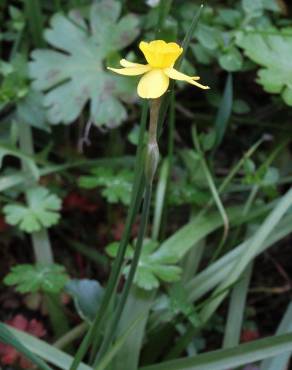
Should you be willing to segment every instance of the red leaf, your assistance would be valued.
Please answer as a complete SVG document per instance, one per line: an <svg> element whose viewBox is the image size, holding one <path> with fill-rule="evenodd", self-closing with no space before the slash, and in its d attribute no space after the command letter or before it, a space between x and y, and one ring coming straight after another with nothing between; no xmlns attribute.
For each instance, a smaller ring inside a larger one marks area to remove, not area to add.
<svg viewBox="0 0 292 370"><path fill-rule="evenodd" d="M46 331L42 323L36 320L37 319L32 319L29 323L28 325L27 332L39 338L43 337L46 335Z"/></svg>
<svg viewBox="0 0 292 370"><path fill-rule="evenodd" d="M17 329L24 331L26 331L28 325L28 321L23 315L19 314L17 315L11 319L6 321L6 325L7 324Z"/></svg>
<svg viewBox="0 0 292 370"><path fill-rule="evenodd" d="M19 330L27 332L37 337L42 337L46 335L46 331L43 325L39 320L33 319L28 321L23 315L19 314L11 319L6 321L5 323ZM24 369L33 369L34 367L32 363L19 353L12 347L6 344L0 343L0 358L1 364L6 365L11 365L19 363L19 366Z"/></svg>

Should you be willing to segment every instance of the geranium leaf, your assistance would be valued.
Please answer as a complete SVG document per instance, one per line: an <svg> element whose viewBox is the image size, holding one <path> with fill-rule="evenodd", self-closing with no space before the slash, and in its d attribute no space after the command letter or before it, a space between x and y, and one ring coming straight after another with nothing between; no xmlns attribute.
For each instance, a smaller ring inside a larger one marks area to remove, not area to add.
<svg viewBox="0 0 292 370"><path fill-rule="evenodd" d="M48 49L32 51L32 61L29 66L31 76L33 80L32 86L37 90L46 92L44 99L44 104L47 108L48 121L53 124L62 123L67 124L73 122L80 114L86 103L90 100L90 115L93 122L97 125L118 126L126 117L126 111L119 98L126 100L133 95L133 80L124 78L121 85L121 79L105 71L103 61L110 52L118 50L130 44L137 36L139 32L138 25L138 18L134 15L130 14L119 20L120 8L120 3L113 0L103 0L93 4L90 11L89 27L79 13L71 12L68 17L61 14L55 14L51 21L51 28L45 31L45 37L49 44L59 50L57 51Z"/></svg>
<svg viewBox="0 0 292 370"><path fill-rule="evenodd" d="M65 271L64 267L60 265L54 264L47 266L39 265L23 264L12 267L10 272L4 279L4 283L7 285L15 285L18 292L23 293L34 293L39 291L49 293L59 293L64 287L69 278Z"/></svg>
<svg viewBox="0 0 292 370"><path fill-rule="evenodd" d="M291 67L289 63L290 57L292 53L292 45L291 30L290 28L286 29L285 28L280 31L265 35L257 33L253 33L239 34L237 44L244 49L245 54L252 60L263 67L258 71L258 82L263 86L264 90L270 93L281 93L283 99L288 105L292 106L292 80Z"/></svg>
<svg viewBox="0 0 292 370"><path fill-rule="evenodd" d="M3 209L6 222L11 225L18 225L21 230L29 233L38 231L44 227L49 227L57 223L60 217L59 211L61 207L61 199L54 194L49 193L48 189L41 187L37 187L27 190L27 195L28 205L14 204L6 205Z"/></svg>
<svg viewBox="0 0 292 370"><path fill-rule="evenodd" d="M119 171L116 171L110 168L103 167L99 167L91 170L91 175L87 176L83 176L79 178L79 186L85 188L89 189L97 187L103 187L102 194L104 198L106 198L109 203L116 203L120 202L126 205L130 204L130 200L133 183L133 173L126 169L123 169Z"/></svg>
<svg viewBox="0 0 292 370"><path fill-rule="evenodd" d="M174 282L179 280L181 275L181 269L180 267L158 261L155 256L155 252L158 246L158 243L149 239L145 239L144 243L138 266L134 279L134 283L141 288L147 290L151 290L159 287L160 282ZM107 253L112 257L116 256L118 247L118 243L111 243L107 248ZM131 260L134 254L133 251L133 247L128 246L127 251L127 259ZM129 265L127 265L124 270L126 277L129 272Z"/></svg>

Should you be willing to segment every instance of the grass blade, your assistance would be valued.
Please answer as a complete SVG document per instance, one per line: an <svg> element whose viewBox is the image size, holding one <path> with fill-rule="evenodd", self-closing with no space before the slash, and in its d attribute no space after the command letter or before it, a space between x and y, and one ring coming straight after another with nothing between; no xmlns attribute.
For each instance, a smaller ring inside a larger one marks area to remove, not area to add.
<svg viewBox="0 0 292 370"><path fill-rule="evenodd" d="M13 329L1 323L0 324L0 342L7 344L13 347L19 352L22 354L34 364L39 368L42 370L52 370L52 368L50 367L42 360L33 353L29 347L26 342L23 341L23 338L15 336L16 329ZM26 343L26 345L21 344ZM32 338L34 337L28 336Z"/></svg>
<svg viewBox="0 0 292 370"><path fill-rule="evenodd" d="M190 302L195 302L227 278L234 269L237 262L245 252L252 239L248 239L230 252L223 256L204 270L188 283L186 287L189 297ZM292 232L292 215L287 215L278 225L278 226L268 240L263 243L261 249L257 251L258 255L278 241L285 237Z"/></svg>
<svg viewBox="0 0 292 370"><path fill-rule="evenodd" d="M36 338L22 331L7 326L2 324L1 327L3 326L16 337L17 340L24 344L25 348L46 361L59 368L64 370L68 370L73 359L71 356L60 350L51 345L47 344L46 342ZM92 370L92 368L86 365L81 363L78 368L78 370ZM46 370L53 370L49 367L47 367Z"/></svg>
<svg viewBox="0 0 292 370"><path fill-rule="evenodd" d="M278 336L270 337L245 344L240 345L234 348L214 351L186 358L160 363L162 364L152 365L140 368L140 370L224 370L247 364L287 352L292 351L292 334L285 334Z"/></svg>
<svg viewBox="0 0 292 370"><path fill-rule="evenodd" d="M274 230L277 225L288 210L292 205L292 188L291 188L285 195L281 197L278 203L252 238L240 260L236 264L234 269L231 273L217 288L214 292L214 295L235 283L240 277L242 273L249 263L254 259L257 254L261 249L263 244L271 234ZM208 320L216 310L228 293L227 291L216 298L208 305L203 309L201 314L201 318L203 322L207 322Z"/></svg>
<svg viewBox="0 0 292 370"><path fill-rule="evenodd" d="M220 145L224 137L230 117L232 112L233 98L233 78L231 73L229 73L226 82L223 95L216 118L215 122L216 140L213 153Z"/></svg>
<svg viewBox="0 0 292 370"><path fill-rule="evenodd" d="M284 353L273 358L265 360L261 365L260 370L284 370L288 368L289 358L290 360L291 354L291 350L290 352ZM279 326L277 331L277 335L283 334L285 333L292 332L292 301L288 306L288 307Z"/></svg>
<svg viewBox="0 0 292 370"><path fill-rule="evenodd" d="M139 320L138 321L133 329L128 334L120 347L119 345L119 352L111 364L111 369L119 370L122 363L124 369L131 370L136 370L137 368L144 336L144 332L150 310L153 303L154 291L146 291L135 286L132 286L131 291L119 323L117 337L122 337L132 325L133 321Z"/></svg>
<svg viewBox="0 0 292 370"><path fill-rule="evenodd" d="M246 306L246 299L251 276L252 272L252 268L253 264L251 263L247 268L243 274L241 279L232 290L228 312L227 320L224 335L223 348L230 348L238 345L240 341L240 337L244 315L244 311Z"/></svg>

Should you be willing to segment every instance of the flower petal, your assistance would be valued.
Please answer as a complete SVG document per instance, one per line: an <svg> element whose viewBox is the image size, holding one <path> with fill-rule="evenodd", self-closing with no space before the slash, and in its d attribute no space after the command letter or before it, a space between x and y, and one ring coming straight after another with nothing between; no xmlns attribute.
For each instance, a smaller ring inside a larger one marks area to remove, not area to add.
<svg viewBox="0 0 292 370"><path fill-rule="evenodd" d="M127 68L128 67L132 67L145 66L144 64L134 63L136 62L131 62L125 59L121 59L120 61L120 65L123 67Z"/></svg>
<svg viewBox="0 0 292 370"><path fill-rule="evenodd" d="M106 68L114 72L122 75L133 76L140 75L145 73L149 71L152 68L148 65L144 65L140 64L142 65L128 67L124 68L114 68L108 67Z"/></svg>
<svg viewBox="0 0 292 370"><path fill-rule="evenodd" d="M167 75L160 69L154 69L147 73L140 79L137 90L140 97L150 99L154 99L159 97L163 95L166 91L169 85L169 79Z"/></svg>
<svg viewBox="0 0 292 370"><path fill-rule="evenodd" d="M204 89L209 89L209 87L207 86L205 86L195 81L199 79L200 78L196 76L192 77L182 73L173 68L165 68L164 71L166 75L172 79L178 80L181 81L185 81L191 84L201 88Z"/></svg>
<svg viewBox="0 0 292 370"><path fill-rule="evenodd" d="M140 49L144 55L148 63L154 68L164 68L173 66L175 62L181 54L183 50L179 45L173 42L167 43L162 40L154 40L149 43L142 41L139 45Z"/></svg>

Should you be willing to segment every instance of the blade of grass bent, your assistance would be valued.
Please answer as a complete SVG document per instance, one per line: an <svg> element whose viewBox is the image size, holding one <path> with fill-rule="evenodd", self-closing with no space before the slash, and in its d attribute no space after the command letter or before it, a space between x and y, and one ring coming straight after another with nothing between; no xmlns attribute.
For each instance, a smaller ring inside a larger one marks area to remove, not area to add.
<svg viewBox="0 0 292 370"><path fill-rule="evenodd" d="M258 340L245 344L240 345L234 348L214 351L186 358L165 362L155 365L146 366L139 369L140 370L224 370L247 364L287 352L292 351L292 334L283 334L285 335L276 336Z"/></svg>
<svg viewBox="0 0 292 370"><path fill-rule="evenodd" d="M223 221L224 227L222 238L217 247L213 255L212 260L215 260L220 253L223 247L227 237L229 229L229 220L227 214L223 205L214 181L203 152L201 148L195 124L192 128L192 134L193 140L196 150L200 156L203 171L212 195L215 203L221 215Z"/></svg>

